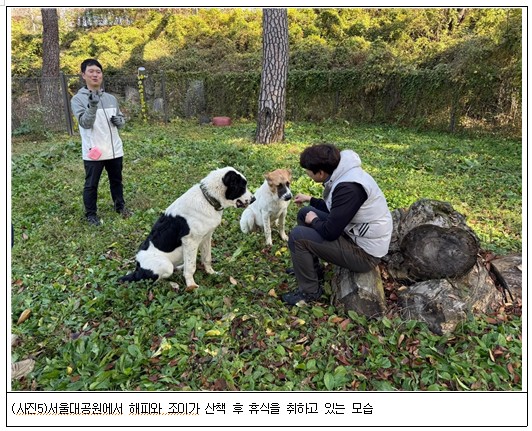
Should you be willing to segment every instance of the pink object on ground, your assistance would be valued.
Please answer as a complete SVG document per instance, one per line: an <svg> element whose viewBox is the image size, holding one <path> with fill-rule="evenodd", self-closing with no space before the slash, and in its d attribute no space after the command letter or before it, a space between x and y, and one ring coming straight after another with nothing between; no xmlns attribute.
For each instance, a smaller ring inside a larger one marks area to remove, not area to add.
<svg viewBox="0 0 532 431"><path fill-rule="evenodd" d="M219 117L213 117L212 120L212 124L215 126L227 126L231 125L231 118L229 117L221 116Z"/></svg>

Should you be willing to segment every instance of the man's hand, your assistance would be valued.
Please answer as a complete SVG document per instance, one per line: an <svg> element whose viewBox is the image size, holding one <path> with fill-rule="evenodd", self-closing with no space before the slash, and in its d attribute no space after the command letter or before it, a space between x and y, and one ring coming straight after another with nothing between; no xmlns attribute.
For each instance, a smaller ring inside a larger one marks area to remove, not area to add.
<svg viewBox="0 0 532 431"><path fill-rule="evenodd" d="M294 202L298 205L300 205L304 203L305 202L310 202L311 196L302 194L297 194L294 198Z"/></svg>
<svg viewBox="0 0 532 431"><path fill-rule="evenodd" d="M100 95L96 92L94 92L90 91L89 98L89 106L92 107L96 107L98 104L100 100Z"/></svg>
<svg viewBox="0 0 532 431"><path fill-rule="evenodd" d="M121 127L124 123L125 121L123 117L121 116L112 116L110 119L111 123L115 126L117 127Z"/></svg>
<svg viewBox="0 0 532 431"><path fill-rule="evenodd" d="M306 214L305 219L305 223L309 225L311 224L314 219L318 217L316 213L312 211L310 211Z"/></svg>

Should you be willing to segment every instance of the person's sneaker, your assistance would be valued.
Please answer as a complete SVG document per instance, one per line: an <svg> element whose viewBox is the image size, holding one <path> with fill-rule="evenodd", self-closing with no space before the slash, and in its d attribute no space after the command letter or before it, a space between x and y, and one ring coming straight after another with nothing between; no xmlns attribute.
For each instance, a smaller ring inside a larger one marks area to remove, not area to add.
<svg viewBox="0 0 532 431"><path fill-rule="evenodd" d="M132 212L126 207L124 205L124 207L117 209L116 212L120 214L124 219L126 219L132 216Z"/></svg>
<svg viewBox="0 0 532 431"><path fill-rule="evenodd" d="M320 286L317 292L312 294L307 293L303 292L298 289L294 291L282 295L282 300L289 305L295 305L300 302L303 301L307 303L311 302L316 301L322 296L323 292L323 288Z"/></svg>
<svg viewBox="0 0 532 431"><path fill-rule="evenodd" d="M100 226L101 224L101 220L95 215L90 215L86 217L88 224L95 226Z"/></svg>

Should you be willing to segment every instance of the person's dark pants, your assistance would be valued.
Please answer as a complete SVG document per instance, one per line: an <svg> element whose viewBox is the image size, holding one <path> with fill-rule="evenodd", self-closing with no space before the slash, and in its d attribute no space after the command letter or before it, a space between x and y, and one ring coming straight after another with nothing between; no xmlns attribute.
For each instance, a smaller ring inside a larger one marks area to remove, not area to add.
<svg viewBox="0 0 532 431"><path fill-rule="evenodd" d="M85 209L85 213L86 217L97 214L97 198L99 181L104 168L107 172L110 186L110 190L115 210L120 211L125 205L123 194L122 173L123 157L106 160L88 161L84 160L85 174L85 183L83 193L83 198Z"/></svg>
<svg viewBox="0 0 532 431"><path fill-rule="evenodd" d="M314 211L320 219L325 219L328 214L307 205L298 212L297 221L298 225L290 231L288 244L290 249L293 267L300 291L310 294L318 293L319 285L320 259L355 272L363 273L369 271L379 264L380 259L370 255L357 245L348 237L344 235L333 241L327 241L314 229L305 224L305 216L310 211Z"/></svg>

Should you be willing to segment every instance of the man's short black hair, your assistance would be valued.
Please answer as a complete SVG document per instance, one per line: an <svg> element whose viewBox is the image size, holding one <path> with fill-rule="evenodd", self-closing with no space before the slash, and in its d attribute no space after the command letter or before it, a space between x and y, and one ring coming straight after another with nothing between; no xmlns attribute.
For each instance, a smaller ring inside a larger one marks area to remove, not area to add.
<svg viewBox="0 0 532 431"><path fill-rule="evenodd" d="M332 174L337 167L340 161L340 150L331 144L318 144L307 148L300 154L300 166L311 171L315 174L319 171L322 170L328 174Z"/></svg>
<svg viewBox="0 0 532 431"><path fill-rule="evenodd" d="M103 68L99 61L95 59L90 58L85 60L81 63L81 72L84 74L88 66L92 66L94 65L100 68L103 73Z"/></svg>

